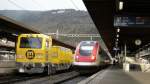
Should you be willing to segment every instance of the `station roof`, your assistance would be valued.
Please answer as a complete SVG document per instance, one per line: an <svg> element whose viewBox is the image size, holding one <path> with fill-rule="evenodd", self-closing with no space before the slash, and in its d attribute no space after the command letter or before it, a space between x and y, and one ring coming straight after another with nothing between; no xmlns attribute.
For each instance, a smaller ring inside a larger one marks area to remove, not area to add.
<svg viewBox="0 0 150 84"><path fill-rule="evenodd" d="M85 4L86 8L87 6L88 11L92 18L103 39L111 53L115 52L113 51L113 47L114 48L116 44L115 45L116 39L116 35L119 34L119 38L118 45L120 49L123 49L124 44L127 44L127 49L131 51L132 52L136 51L136 50L140 47L135 45L135 41L136 39L140 39L142 41L142 45L141 46L145 45L145 44L149 43L150 39L149 37L150 35L150 26L144 27L144 25L143 25L139 27L133 25L132 27L130 26L114 26L114 21L115 17L136 17L150 17L150 1L148 0L83 0ZM123 2L123 9L119 10L119 3L122 2ZM117 31L118 27L120 30L120 32L118 34Z"/></svg>
<svg viewBox="0 0 150 84"><path fill-rule="evenodd" d="M23 33L39 33L39 31L35 30L34 29L24 24L20 23L12 19L5 16L0 16L0 25L1 25L1 27L3 27L3 31L6 31L9 32L9 30L10 30L11 33L13 31L13 32L18 34L20 32L20 33L23 32ZM17 31L15 31L16 29ZM8 30L8 29L10 29ZM18 32L18 31L20 31ZM5 30L4 29L5 29Z"/></svg>

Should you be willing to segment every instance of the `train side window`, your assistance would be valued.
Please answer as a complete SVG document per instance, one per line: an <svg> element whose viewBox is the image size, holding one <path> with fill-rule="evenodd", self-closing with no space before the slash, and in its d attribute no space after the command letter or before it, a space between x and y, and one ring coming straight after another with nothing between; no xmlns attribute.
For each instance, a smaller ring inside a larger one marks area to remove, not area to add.
<svg viewBox="0 0 150 84"><path fill-rule="evenodd" d="M65 48L63 47L60 48L62 49L60 50L65 51Z"/></svg>

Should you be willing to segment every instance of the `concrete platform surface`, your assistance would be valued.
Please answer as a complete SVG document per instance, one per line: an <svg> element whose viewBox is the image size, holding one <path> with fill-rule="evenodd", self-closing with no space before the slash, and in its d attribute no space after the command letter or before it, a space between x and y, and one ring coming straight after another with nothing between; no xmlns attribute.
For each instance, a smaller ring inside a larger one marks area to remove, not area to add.
<svg viewBox="0 0 150 84"><path fill-rule="evenodd" d="M16 61L1 61L0 59L0 68L12 68L16 67L15 62Z"/></svg>
<svg viewBox="0 0 150 84"><path fill-rule="evenodd" d="M112 66L107 69L99 72L93 76L90 77L85 80L84 80L77 84L150 84L150 73L144 72L124 72L121 68L114 66Z"/></svg>
<svg viewBox="0 0 150 84"><path fill-rule="evenodd" d="M13 73L16 69L15 61L0 61L0 75L3 74L9 74Z"/></svg>

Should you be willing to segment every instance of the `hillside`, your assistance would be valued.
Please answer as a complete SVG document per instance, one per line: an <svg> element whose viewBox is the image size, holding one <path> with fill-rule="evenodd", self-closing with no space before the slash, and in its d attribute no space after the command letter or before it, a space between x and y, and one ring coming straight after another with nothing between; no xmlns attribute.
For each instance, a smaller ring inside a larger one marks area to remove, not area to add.
<svg viewBox="0 0 150 84"><path fill-rule="evenodd" d="M40 31L44 33L56 32L57 29L61 30L60 31L60 33L98 33L96 29L92 29L96 26L94 26L92 20L90 18L89 14L85 11L77 11L72 9L68 9L64 10L65 9L61 10L55 10L42 12L40 11L24 11L8 10L1 10L0 13L1 14L12 18L23 23L31 26Z"/></svg>
<svg viewBox="0 0 150 84"><path fill-rule="evenodd" d="M61 9L63 10L59 10L43 11L25 11L7 10L2 10L0 11L0 15L4 15L9 17L15 20L25 24L31 26L37 30L38 30L43 33L55 33L58 29L59 33L77 34L98 34L98 32L93 23L88 13L89 12L83 11L77 11L73 9ZM61 40L70 44L74 45L76 44L83 39L88 40L91 38L59 38L59 40ZM71 39L76 39L76 43L71 42Z"/></svg>

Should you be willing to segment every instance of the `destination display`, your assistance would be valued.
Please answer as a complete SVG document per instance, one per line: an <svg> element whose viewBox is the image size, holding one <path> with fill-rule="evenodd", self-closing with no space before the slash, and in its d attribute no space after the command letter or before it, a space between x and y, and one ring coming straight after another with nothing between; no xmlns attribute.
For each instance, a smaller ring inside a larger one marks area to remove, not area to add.
<svg viewBox="0 0 150 84"><path fill-rule="evenodd" d="M121 27L150 27L150 17L139 17L127 16L123 17L119 16L115 16L117 17L114 17L114 26L116 27L120 26Z"/></svg>

